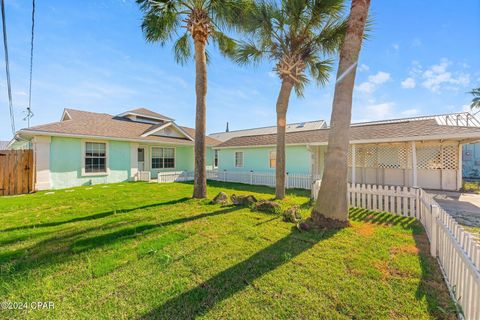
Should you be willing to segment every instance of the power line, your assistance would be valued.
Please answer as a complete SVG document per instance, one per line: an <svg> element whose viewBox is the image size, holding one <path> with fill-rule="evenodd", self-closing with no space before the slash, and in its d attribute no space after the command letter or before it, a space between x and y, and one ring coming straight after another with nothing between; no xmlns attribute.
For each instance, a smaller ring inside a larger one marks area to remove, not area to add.
<svg viewBox="0 0 480 320"><path fill-rule="evenodd" d="M30 127L30 120L33 116L34 115L31 109L32 86L33 62L34 42L34 38L35 16L35 0L32 0L32 21L31 36L30 65L30 69L29 90L29 98L26 117L27 121L27 126Z"/></svg>
<svg viewBox="0 0 480 320"><path fill-rule="evenodd" d="M8 51L7 40L6 24L5 11L5 5L4 0L2 0L1 3L2 20L3 32L3 37L5 56L6 75L9 104L10 117L11 121L12 133L14 136L16 132L15 129L15 123L14 119L13 108L11 88L10 74L9 65Z"/></svg>

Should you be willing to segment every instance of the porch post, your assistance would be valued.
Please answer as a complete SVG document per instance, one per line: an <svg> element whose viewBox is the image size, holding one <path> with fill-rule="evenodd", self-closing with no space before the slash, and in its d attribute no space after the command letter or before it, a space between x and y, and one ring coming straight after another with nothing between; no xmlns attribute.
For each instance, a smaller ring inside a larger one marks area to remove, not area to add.
<svg viewBox="0 0 480 320"><path fill-rule="evenodd" d="M138 150L139 144L137 143L131 143L130 145L131 149L130 158L130 180L136 180L138 172Z"/></svg>
<svg viewBox="0 0 480 320"><path fill-rule="evenodd" d="M417 187L417 161L416 148L416 144L414 140L411 145L412 149L412 169L413 177L412 185L413 187Z"/></svg>
<svg viewBox="0 0 480 320"><path fill-rule="evenodd" d="M457 185L457 190L459 190L462 188L463 176L463 152L463 146L459 141L458 152L458 158Z"/></svg>
<svg viewBox="0 0 480 320"><path fill-rule="evenodd" d="M356 181L356 148L354 144L351 145L352 161L351 178L351 182L352 186L354 186Z"/></svg>
<svg viewBox="0 0 480 320"><path fill-rule="evenodd" d="M35 190L46 190L52 188L50 169L50 158L51 136L35 136L33 139L34 161L35 163Z"/></svg>

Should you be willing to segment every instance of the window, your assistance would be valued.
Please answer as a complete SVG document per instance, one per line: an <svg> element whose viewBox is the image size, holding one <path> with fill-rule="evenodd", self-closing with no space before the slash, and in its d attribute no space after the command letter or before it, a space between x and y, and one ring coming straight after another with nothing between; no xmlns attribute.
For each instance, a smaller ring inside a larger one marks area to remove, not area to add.
<svg viewBox="0 0 480 320"><path fill-rule="evenodd" d="M218 150L214 150L214 168L218 168L219 152Z"/></svg>
<svg viewBox="0 0 480 320"><path fill-rule="evenodd" d="M165 148L153 147L152 150L152 169L154 169L175 168L175 149L173 148Z"/></svg>
<svg viewBox="0 0 480 320"><path fill-rule="evenodd" d="M107 172L106 161L106 143L102 143L86 142L85 149L85 173L103 173Z"/></svg>
<svg viewBox="0 0 480 320"><path fill-rule="evenodd" d="M243 167L243 152L235 152L235 167Z"/></svg>
<svg viewBox="0 0 480 320"><path fill-rule="evenodd" d="M272 168L276 168L276 151L270 151L269 156L269 167Z"/></svg>

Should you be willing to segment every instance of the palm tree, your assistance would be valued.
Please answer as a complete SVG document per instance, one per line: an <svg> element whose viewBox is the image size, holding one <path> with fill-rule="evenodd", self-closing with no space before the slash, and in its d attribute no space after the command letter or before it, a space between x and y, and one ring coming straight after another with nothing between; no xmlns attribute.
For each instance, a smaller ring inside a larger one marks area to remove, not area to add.
<svg viewBox="0 0 480 320"><path fill-rule="evenodd" d="M162 46L173 40L174 57L177 63L183 64L187 62L193 54L195 62L196 74L195 82L196 100L195 143L194 151L195 157L193 198L206 198L206 167L205 163L206 153L205 145L207 76L207 58L206 49L209 39L218 46L221 52L226 55L232 54L236 43L222 32L222 28L230 27L239 22L242 13L246 6L243 1L227 0L136 0L144 14L142 28L147 41L152 42L159 42ZM194 49L192 53L192 41Z"/></svg>
<svg viewBox="0 0 480 320"><path fill-rule="evenodd" d="M281 81L281 86L276 105L277 121L276 178L276 198L283 199L285 195L285 183L286 167L285 162L286 118L291 92L293 88L298 96L302 96L304 88L311 78L321 85L325 85L328 79L332 61L329 57L337 52L345 33L346 22L342 19L343 5L344 0L283 0L280 5L276 2L259 2L252 9L245 21L243 30L247 33L248 40L239 43L235 59L239 64L257 63L264 59L275 65L274 69Z"/></svg>
<svg viewBox="0 0 480 320"><path fill-rule="evenodd" d="M470 106L472 110L473 109L476 108L480 108L480 88L475 88L477 89L474 89L469 93L473 95L473 98Z"/></svg>
<svg viewBox="0 0 480 320"><path fill-rule="evenodd" d="M368 14L370 0L352 0L346 35L341 50L333 103L330 129L325 168L316 203L309 223L316 227L340 228L348 225L347 180L347 157L349 145L352 99L357 64Z"/></svg>

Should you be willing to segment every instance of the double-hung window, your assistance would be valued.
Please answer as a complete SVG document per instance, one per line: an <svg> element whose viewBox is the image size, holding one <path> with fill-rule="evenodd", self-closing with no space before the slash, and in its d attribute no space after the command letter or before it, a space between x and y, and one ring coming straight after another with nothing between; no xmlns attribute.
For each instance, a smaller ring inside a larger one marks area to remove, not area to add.
<svg viewBox="0 0 480 320"><path fill-rule="evenodd" d="M107 173L107 158L106 143L90 142L86 142L85 147L85 173Z"/></svg>
<svg viewBox="0 0 480 320"><path fill-rule="evenodd" d="M214 168L218 168L219 158L218 150L214 150Z"/></svg>
<svg viewBox="0 0 480 320"><path fill-rule="evenodd" d="M243 157L243 152L235 152L235 167L241 168L242 167L243 167L244 160Z"/></svg>
<svg viewBox="0 0 480 320"><path fill-rule="evenodd" d="M272 168L276 168L276 151L270 151L269 154L269 167Z"/></svg>
<svg viewBox="0 0 480 320"><path fill-rule="evenodd" d="M173 148L169 148L153 147L152 150L152 169L154 169L175 168L175 149Z"/></svg>

